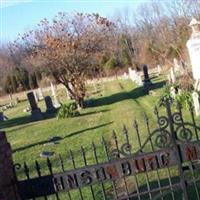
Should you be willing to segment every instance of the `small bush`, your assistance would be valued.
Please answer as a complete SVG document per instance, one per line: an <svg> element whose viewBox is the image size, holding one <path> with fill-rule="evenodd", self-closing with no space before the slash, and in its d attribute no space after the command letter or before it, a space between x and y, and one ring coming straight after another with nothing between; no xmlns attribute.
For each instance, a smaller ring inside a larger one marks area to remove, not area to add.
<svg viewBox="0 0 200 200"><path fill-rule="evenodd" d="M78 116L79 115L80 115L79 111L77 109L77 105L74 103L71 103L67 104L62 104L59 110L58 109L57 118L60 119L74 117Z"/></svg>

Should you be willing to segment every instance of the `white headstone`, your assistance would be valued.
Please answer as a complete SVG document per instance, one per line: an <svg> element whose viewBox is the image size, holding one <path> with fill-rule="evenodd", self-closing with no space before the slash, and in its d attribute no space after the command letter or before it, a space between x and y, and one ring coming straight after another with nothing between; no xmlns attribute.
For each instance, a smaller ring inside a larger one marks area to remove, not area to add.
<svg viewBox="0 0 200 200"><path fill-rule="evenodd" d="M123 75L123 79L126 80L130 79L129 78L129 75L125 72Z"/></svg>
<svg viewBox="0 0 200 200"><path fill-rule="evenodd" d="M54 96L54 105L57 109L58 108L62 105L61 104L60 100L58 96Z"/></svg>
<svg viewBox="0 0 200 200"><path fill-rule="evenodd" d="M168 78L169 83L171 83L171 75L169 73L167 76L167 80Z"/></svg>
<svg viewBox="0 0 200 200"><path fill-rule="evenodd" d="M175 74L174 69L175 68L171 67L170 72L170 76L172 83L175 83L176 82L176 78Z"/></svg>
<svg viewBox="0 0 200 200"><path fill-rule="evenodd" d="M56 89L53 83L51 83L51 88L52 96L56 96Z"/></svg>
<svg viewBox="0 0 200 200"><path fill-rule="evenodd" d="M176 95L176 91L174 87L171 87L170 90L170 94L173 99L175 99Z"/></svg>
<svg viewBox="0 0 200 200"><path fill-rule="evenodd" d="M200 114L200 105L199 96L197 92L195 90L192 94L192 98L193 98L194 105L196 116L199 116Z"/></svg>
<svg viewBox="0 0 200 200"><path fill-rule="evenodd" d="M181 66L176 58L174 58L173 62L174 60L174 71L176 72L180 72L181 70Z"/></svg>
<svg viewBox="0 0 200 200"><path fill-rule="evenodd" d="M38 96L39 100L43 100L44 98L44 96L41 88L38 88Z"/></svg>
<svg viewBox="0 0 200 200"><path fill-rule="evenodd" d="M200 79L198 80L196 80L194 85L194 89L197 91L200 91Z"/></svg>
<svg viewBox="0 0 200 200"><path fill-rule="evenodd" d="M40 101L38 100L38 96L36 90L33 91L33 92L36 102Z"/></svg>
<svg viewBox="0 0 200 200"><path fill-rule="evenodd" d="M159 64L157 66L157 75L159 76L161 73L161 68Z"/></svg>
<svg viewBox="0 0 200 200"><path fill-rule="evenodd" d="M189 25L192 29L192 34L189 40L188 40L186 45L188 49L192 66L193 78L196 80L200 79L200 58L199 60L200 56L200 22L193 18Z"/></svg>

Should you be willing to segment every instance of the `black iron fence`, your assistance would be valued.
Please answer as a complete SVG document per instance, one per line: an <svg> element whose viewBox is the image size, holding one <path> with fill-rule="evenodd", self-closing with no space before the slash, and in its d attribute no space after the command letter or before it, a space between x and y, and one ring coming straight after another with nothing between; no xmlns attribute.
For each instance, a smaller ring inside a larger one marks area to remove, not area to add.
<svg viewBox="0 0 200 200"><path fill-rule="evenodd" d="M77 168L73 152L69 151L68 157L70 160L73 169L69 170L65 170L66 162L66 158L58 157L60 172L54 172L50 159L48 157L46 163L49 173L48 175L42 175L42 168L36 160L34 168L37 176L30 178L30 170L26 163L23 165L15 164L16 176L18 169L23 169L26 179L20 180L18 177L17 185L22 199L34 199L38 198L47 199L90 199L94 200L101 199L116 199L123 200L128 199L132 200L137 199L141 200L146 199L182 199L186 200L193 199L200 199L200 166L199 162L200 156L200 144L199 137L200 129L197 125L193 111L193 107L190 103L188 112L190 120L185 121L181 105L177 104L176 110L172 109L170 102L165 101L166 115L161 115L156 107L154 114L157 122L157 128L152 130L148 117L144 114L145 124L145 131L148 135L146 140L142 143L140 130L136 120L133 124L135 135L139 148L137 152L133 152L133 146L130 141L130 135L125 125L123 129L123 133L125 141L123 145L119 145L117 135L114 131L111 144L103 138L101 146L107 161L100 162L97 154L96 145L92 142L91 149L95 162L94 164L88 163L85 150L82 146L80 151L85 167Z"/></svg>

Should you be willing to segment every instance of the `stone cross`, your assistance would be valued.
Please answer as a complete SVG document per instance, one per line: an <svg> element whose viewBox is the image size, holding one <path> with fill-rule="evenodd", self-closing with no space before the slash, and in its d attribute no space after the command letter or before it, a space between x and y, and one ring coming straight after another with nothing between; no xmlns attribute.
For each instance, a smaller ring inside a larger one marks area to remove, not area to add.
<svg viewBox="0 0 200 200"><path fill-rule="evenodd" d="M53 113L57 110L56 109L53 104L52 100L50 96L47 96L43 99L45 100L46 110L47 113Z"/></svg>
<svg viewBox="0 0 200 200"><path fill-rule="evenodd" d="M192 94L192 98L193 98L194 105L196 116L199 116L200 114L200 105L199 96L197 92L195 90Z"/></svg>
<svg viewBox="0 0 200 200"><path fill-rule="evenodd" d="M34 93L32 92L28 92L30 93L27 93L28 100L31 108L31 114L32 120L39 120L43 119L43 118L40 108L38 108L37 103L35 99Z"/></svg>
<svg viewBox="0 0 200 200"><path fill-rule="evenodd" d="M200 22L193 18L189 25L192 29L192 34L190 38L187 42L186 46L187 46L191 62L192 66L193 78L196 80L200 79L200 58L199 60L200 56Z"/></svg>

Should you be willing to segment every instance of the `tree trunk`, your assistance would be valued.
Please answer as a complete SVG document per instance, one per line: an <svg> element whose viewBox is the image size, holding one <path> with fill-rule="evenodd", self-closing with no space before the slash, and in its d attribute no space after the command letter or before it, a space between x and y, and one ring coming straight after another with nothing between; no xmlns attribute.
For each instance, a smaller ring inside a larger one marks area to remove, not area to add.
<svg viewBox="0 0 200 200"><path fill-rule="evenodd" d="M82 97L78 97L77 101L76 102L79 110L84 108L84 98Z"/></svg>
<svg viewBox="0 0 200 200"><path fill-rule="evenodd" d="M84 109L84 94L80 95L80 93L78 97L78 93L77 95L73 90L74 90L72 87L71 88L67 82L66 84L64 84L68 91L71 97L73 97L73 98L76 102L78 108L80 111L83 107Z"/></svg>

